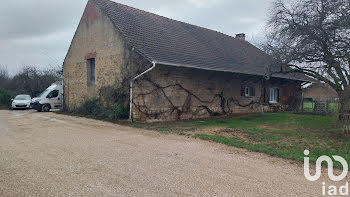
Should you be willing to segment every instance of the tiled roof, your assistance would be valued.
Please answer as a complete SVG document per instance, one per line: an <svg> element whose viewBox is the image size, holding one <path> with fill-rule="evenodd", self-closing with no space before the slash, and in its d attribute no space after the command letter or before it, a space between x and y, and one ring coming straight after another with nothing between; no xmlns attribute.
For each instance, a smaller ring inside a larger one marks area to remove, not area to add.
<svg viewBox="0 0 350 197"><path fill-rule="evenodd" d="M257 75L265 75L266 69L270 62L270 57L265 53L248 42L244 40L239 39L211 30L171 19L127 6L108 0L92 0L104 13L108 17L109 17L114 25L120 32L127 42L151 61L169 65L188 67L209 70L239 73ZM296 75L283 75L279 74L276 77L304 80Z"/></svg>

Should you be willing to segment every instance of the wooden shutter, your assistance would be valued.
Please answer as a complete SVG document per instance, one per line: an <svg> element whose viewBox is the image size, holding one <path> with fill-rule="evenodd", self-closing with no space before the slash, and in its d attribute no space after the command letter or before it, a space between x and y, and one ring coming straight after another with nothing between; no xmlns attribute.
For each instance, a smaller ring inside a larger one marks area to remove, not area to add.
<svg viewBox="0 0 350 197"><path fill-rule="evenodd" d="M251 95L249 96L255 96L255 88L254 87L250 87L250 93Z"/></svg>
<svg viewBox="0 0 350 197"><path fill-rule="evenodd" d="M241 86L241 96L245 96L245 87L243 86Z"/></svg>
<svg viewBox="0 0 350 197"><path fill-rule="evenodd" d="M270 91L269 93L270 89L267 87L265 87L264 90L264 103L269 103L269 95Z"/></svg>
<svg viewBox="0 0 350 197"><path fill-rule="evenodd" d="M281 89L277 88L277 102L281 101L280 100L280 90Z"/></svg>

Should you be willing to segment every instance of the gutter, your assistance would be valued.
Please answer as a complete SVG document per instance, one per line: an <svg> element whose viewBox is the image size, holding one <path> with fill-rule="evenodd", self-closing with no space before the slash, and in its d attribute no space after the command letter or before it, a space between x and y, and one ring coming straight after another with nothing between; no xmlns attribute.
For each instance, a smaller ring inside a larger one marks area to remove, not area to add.
<svg viewBox="0 0 350 197"><path fill-rule="evenodd" d="M144 75L152 70L156 67L156 62L153 61L152 64L154 65L148 69L135 77L130 81L130 103L129 120L132 121L133 121L132 112L133 108L132 110L133 104L133 87L134 81Z"/></svg>

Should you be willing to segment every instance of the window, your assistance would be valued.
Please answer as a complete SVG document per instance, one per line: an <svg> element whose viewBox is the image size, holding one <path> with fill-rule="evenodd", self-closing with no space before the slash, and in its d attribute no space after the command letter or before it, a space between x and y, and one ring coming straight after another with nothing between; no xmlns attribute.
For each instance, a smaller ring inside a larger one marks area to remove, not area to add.
<svg viewBox="0 0 350 197"><path fill-rule="evenodd" d="M87 60L88 67L87 71L88 69L88 84L90 85L94 85L95 83L95 58L92 58Z"/></svg>
<svg viewBox="0 0 350 197"><path fill-rule="evenodd" d="M28 95L19 95L15 97L14 100L31 100L31 97Z"/></svg>
<svg viewBox="0 0 350 197"><path fill-rule="evenodd" d="M251 96L251 89L249 87L245 87L245 96L247 97Z"/></svg>
<svg viewBox="0 0 350 197"><path fill-rule="evenodd" d="M58 97L59 93L59 91L58 90L54 90L50 92L47 96L47 98L54 98Z"/></svg>
<svg viewBox="0 0 350 197"><path fill-rule="evenodd" d="M270 93L269 102L272 103L278 103L279 101L279 88L270 88Z"/></svg>
<svg viewBox="0 0 350 197"><path fill-rule="evenodd" d="M247 87L242 87L242 91L241 96L250 97L255 96L255 89L252 87L245 86Z"/></svg>

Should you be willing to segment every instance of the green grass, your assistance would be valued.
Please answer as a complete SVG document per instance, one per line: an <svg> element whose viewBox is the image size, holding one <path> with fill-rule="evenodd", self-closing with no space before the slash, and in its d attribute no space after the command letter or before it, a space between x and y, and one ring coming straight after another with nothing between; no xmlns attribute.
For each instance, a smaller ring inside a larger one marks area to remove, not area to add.
<svg viewBox="0 0 350 197"><path fill-rule="evenodd" d="M328 106L328 111L331 113L338 113L339 111L339 104L337 103L329 103Z"/></svg>
<svg viewBox="0 0 350 197"><path fill-rule="evenodd" d="M294 114L282 113L278 114L272 113L266 113L264 114L256 114L240 117L229 118L219 119L215 119L202 122L195 122L199 126L222 126L236 128L255 128L260 125L270 126L287 127L296 127L302 129L319 129L317 130L332 128L334 125L336 118L331 116L318 116L314 115Z"/></svg>
<svg viewBox="0 0 350 197"><path fill-rule="evenodd" d="M249 150L298 161L303 161L304 155L303 153L305 149L311 150L310 159L314 163L318 157L324 155L338 155L343 157L350 162L350 136L345 135L341 128L337 128L337 118L332 116L325 116L298 114L279 113L267 113L263 114L256 114L237 117L218 118L216 119L183 121L179 122L157 123L142 123L134 124L135 127L156 130L165 133L176 133L180 135L192 135L194 137ZM222 129L229 129L222 135L220 133L208 132L211 128L216 131ZM338 163L334 163L337 168L342 166Z"/></svg>
<svg viewBox="0 0 350 197"><path fill-rule="evenodd" d="M303 105L303 111L306 112L313 112L314 111L315 103L313 102L304 102Z"/></svg>
<svg viewBox="0 0 350 197"><path fill-rule="evenodd" d="M315 104L314 102L304 102L303 105L303 111L306 112L314 112ZM328 112L331 113L338 113L339 111L339 104L337 103L328 103Z"/></svg>
<svg viewBox="0 0 350 197"><path fill-rule="evenodd" d="M299 161L303 161L304 156L303 152L306 148L311 151L310 161L315 162L318 157L324 155L338 155L343 157L350 163L350 137L343 134L342 129L336 127L336 118L329 116L304 115L296 114L261 114L259 115L252 115L240 118L226 119L225 126L239 129L243 132L244 138L234 136L230 137L202 134L197 134L193 136L201 139L208 140L253 151L260 152L275 156ZM223 121L213 120L205 123L207 125L213 125L222 124ZM336 167L341 167L340 163L335 163Z"/></svg>

